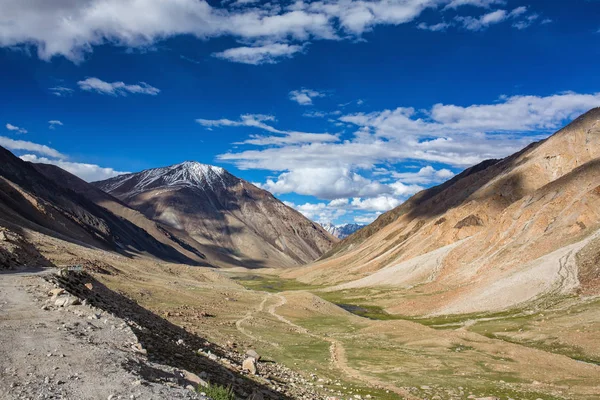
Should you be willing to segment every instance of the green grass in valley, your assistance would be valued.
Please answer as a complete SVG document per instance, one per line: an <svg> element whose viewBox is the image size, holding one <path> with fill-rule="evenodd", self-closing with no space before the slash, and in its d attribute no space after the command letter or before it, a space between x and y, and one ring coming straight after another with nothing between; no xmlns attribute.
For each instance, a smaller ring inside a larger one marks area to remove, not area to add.
<svg viewBox="0 0 600 400"><path fill-rule="evenodd" d="M279 277L271 275L233 275L229 277L239 284L249 289L259 291L274 293L289 291L307 290L308 291L318 289L322 287L303 283L292 279L283 279Z"/></svg>

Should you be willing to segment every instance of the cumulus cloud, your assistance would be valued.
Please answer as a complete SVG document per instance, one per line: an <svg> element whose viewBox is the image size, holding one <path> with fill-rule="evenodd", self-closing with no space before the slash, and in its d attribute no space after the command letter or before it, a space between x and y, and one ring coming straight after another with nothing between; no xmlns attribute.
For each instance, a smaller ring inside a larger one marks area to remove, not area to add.
<svg viewBox="0 0 600 400"><path fill-rule="evenodd" d="M303 50L303 46L299 45L293 45L282 43L274 43L260 46L246 46L228 49L221 52L214 53L212 56L234 62L253 65L268 64L274 64L286 58L290 58L295 54Z"/></svg>
<svg viewBox="0 0 600 400"><path fill-rule="evenodd" d="M19 140L14 140L10 138L0 136L0 146L4 147L10 150L20 150L29 151L44 155L51 157L60 158L68 158L56 150L47 146L27 141Z"/></svg>
<svg viewBox="0 0 600 400"><path fill-rule="evenodd" d="M289 99L301 105L313 105L313 98L323 97L326 95L321 92L315 90L303 88L299 90L294 90L289 93Z"/></svg>
<svg viewBox="0 0 600 400"><path fill-rule="evenodd" d="M296 193L306 195L311 195L323 199L333 200L345 197L371 197L392 191L389 186L370 180L347 168L298 168L280 175L274 180L269 178L262 187L271 192L277 194Z"/></svg>
<svg viewBox="0 0 600 400"><path fill-rule="evenodd" d="M355 223L370 223L378 216L385 212L398 206L402 203L402 200L391 196L378 196L371 198L358 198L338 199L328 202L296 204L292 202L284 202L289 206L296 209L308 218L314 221L321 223L333 222L340 217L353 218Z"/></svg>
<svg viewBox="0 0 600 400"><path fill-rule="evenodd" d="M295 209L301 213L306 217L311 220L322 223L333 221L340 217L345 215L347 212L346 210L337 208L330 207L325 203L309 203L301 204L297 205L292 202L283 202L290 207Z"/></svg>
<svg viewBox="0 0 600 400"><path fill-rule="evenodd" d="M90 182L107 179L116 176L128 173L126 172L117 171L111 168L100 167L100 166L93 164L79 163L67 161L60 159L50 159L46 157L41 157L31 154L25 154L20 157L22 160L35 163L42 163L55 165L71 173L88 182Z"/></svg>
<svg viewBox="0 0 600 400"><path fill-rule="evenodd" d="M61 121L57 120L50 120L49 122L48 120L49 125L49 129L53 130L56 129L57 126L63 126L63 123Z"/></svg>
<svg viewBox="0 0 600 400"><path fill-rule="evenodd" d="M236 144L248 144L260 146L277 145L285 145L305 143L312 143L335 142L340 139L337 135L326 133L311 133L279 130L265 122L275 122L275 117L270 115L256 114L245 114L240 116L240 120L220 119L215 120L205 119L196 119L196 122L208 129L212 129L216 127L247 127L260 129L280 136L264 136L253 134L249 139Z"/></svg>
<svg viewBox="0 0 600 400"><path fill-rule="evenodd" d="M373 213L365 214L358 216L354 217L354 222L358 224L369 224L376 220L382 213L380 212L376 212L378 213Z"/></svg>
<svg viewBox="0 0 600 400"><path fill-rule="evenodd" d="M464 106L437 104L426 110L418 111L410 107L364 113L347 114L339 117L342 122L354 125L356 129L351 137L329 142L278 143L262 149L243 149L219 155L218 160L230 162L243 169L262 169L277 172L277 176L262 184L265 188L278 194L299 193L329 200L354 197L369 198L389 196L402 200L429 185L442 182L453 176L452 168L464 168L490 158L502 158L521 149L533 141L541 139L573 118L594 107L600 106L600 93L592 94L562 93L549 96L522 96L502 97L493 103ZM417 171L391 171L389 165L415 161L425 165ZM223 124L241 124L241 121L227 121ZM431 163L441 164L436 170Z"/></svg>
<svg viewBox="0 0 600 400"><path fill-rule="evenodd" d="M10 131L12 131L17 133L24 134L28 133L29 132L25 129L8 123L4 126Z"/></svg>
<svg viewBox="0 0 600 400"><path fill-rule="evenodd" d="M217 53L232 61L241 62L276 61L276 52L289 56L301 46L312 40L333 40L354 39L380 25L399 25L413 21L427 9L456 8L465 5L486 7L500 2L489 0L372 0L324 0L308 2L299 1L288 4L256 2L252 0L239 0L216 6L200 0L179 0L175 1L153 0L57 0L50 2L46 0L1 0L3 21L0 25L0 47L28 46L36 49L40 59L48 60L55 56L62 56L79 63L95 46L110 44L131 48L151 48L156 42L178 35L190 35L203 39L227 36L253 45L246 48L232 49ZM247 52L260 52L256 46L266 42L279 44L279 48L265 58Z"/></svg>
<svg viewBox="0 0 600 400"><path fill-rule="evenodd" d="M125 96L128 94L138 94L157 95L160 91L160 90L144 82L141 82L137 84L126 84L123 82L114 82L110 83L94 77L90 77L77 83L81 90L88 91L115 96Z"/></svg>
<svg viewBox="0 0 600 400"><path fill-rule="evenodd" d="M358 198L354 198L350 204L352 207L360 210L385 212L396 207L403 202L397 198L389 196L377 196L379 197L363 199Z"/></svg>
<svg viewBox="0 0 600 400"><path fill-rule="evenodd" d="M448 169L445 168L437 170L431 166L424 166L416 172L392 172L392 176L404 183L413 184L428 184L442 182L454 177L454 173Z"/></svg>

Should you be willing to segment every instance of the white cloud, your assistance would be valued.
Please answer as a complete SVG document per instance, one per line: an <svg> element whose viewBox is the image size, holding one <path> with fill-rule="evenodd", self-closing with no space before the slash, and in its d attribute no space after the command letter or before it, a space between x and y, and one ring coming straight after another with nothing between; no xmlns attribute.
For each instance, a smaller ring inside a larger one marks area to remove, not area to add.
<svg viewBox="0 0 600 400"><path fill-rule="evenodd" d="M519 7L518 7L512 10L509 15L511 17L517 17L522 15L526 13L528 9L527 7L523 6Z"/></svg>
<svg viewBox="0 0 600 400"><path fill-rule="evenodd" d="M339 217L353 218L355 223L370 223L376 218L384 212L388 211L402 204L402 200L389 196L377 196L377 197L365 199L360 198L342 199L337 199L327 203L323 202L315 203L295 204L291 202L284 201L285 204L297 210L310 219L320 223L335 222Z"/></svg>
<svg viewBox="0 0 600 400"><path fill-rule="evenodd" d="M494 5L502 5L506 4L506 0L452 0L449 4L445 6L445 9L455 9L459 7L468 5L483 8L488 8Z"/></svg>
<svg viewBox="0 0 600 400"><path fill-rule="evenodd" d="M527 28L532 25L535 21L539 19L539 15L537 14L533 14L528 16L524 19L520 21L515 22L513 25L516 29L522 30ZM544 24L543 20L541 24Z"/></svg>
<svg viewBox="0 0 600 400"><path fill-rule="evenodd" d="M36 49L40 59L48 60L54 56L64 56L75 62L82 61L95 46L110 44L131 48L144 49L150 48L159 41L178 35L190 35L203 39L227 36L255 46L266 42L301 46L312 40L331 40L354 39L380 25L399 25L413 21L428 9L439 9L447 6L454 8L464 5L486 7L500 2L488 0L320 0L309 2L297 1L292 3L258 2L251 0L239 0L226 6L214 6L205 1L195 0L53 0L1 0L2 20L0 27L0 47L28 46ZM249 56L240 58L234 55L230 60L257 60Z"/></svg>
<svg viewBox="0 0 600 400"><path fill-rule="evenodd" d="M349 199L345 198L341 198L339 199L335 199L331 201L330 200L329 206L334 207L340 207L345 206L349 204Z"/></svg>
<svg viewBox="0 0 600 400"><path fill-rule="evenodd" d="M56 86L56 87L49 88L49 91L54 95L59 97L63 97L70 96L74 91L73 89L65 87L60 86Z"/></svg>
<svg viewBox="0 0 600 400"><path fill-rule="evenodd" d="M296 193L306 195L311 195L323 199L339 201L340 198L347 197L371 197L386 193L391 193L392 189L388 186L378 182L372 181L347 168L298 168L291 171L280 174L275 180L269 178L266 183L261 186L265 189L276 194Z"/></svg>
<svg viewBox="0 0 600 400"><path fill-rule="evenodd" d="M61 121L57 120L50 120L49 122L48 120L49 125L49 129L53 130L56 129L56 126L62 126L64 125Z"/></svg>
<svg viewBox="0 0 600 400"><path fill-rule="evenodd" d="M377 213L364 214L360 216L356 216L353 221L358 224L369 224L376 220L382 213L381 212L377 212Z"/></svg>
<svg viewBox="0 0 600 400"><path fill-rule="evenodd" d="M324 93L315 90L303 88L299 90L294 90L289 93L289 99L301 105L312 105L313 98L325 97Z"/></svg>
<svg viewBox="0 0 600 400"><path fill-rule="evenodd" d="M21 134L25 134L29 132L25 129L8 123L4 126L10 131L12 131Z"/></svg>
<svg viewBox="0 0 600 400"><path fill-rule="evenodd" d="M432 24L434 25L429 25L425 23L419 23L417 27L422 30L427 30L431 31L436 32L444 31L451 26L449 23L441 22L443 23Z"/></svg>
<svg viewBox="0 0 600 400"><path fill-rule="evenodd" d="M128 94L138 94L157 95L160 91L160 90L144 82L140 82L139 84L126 84L122 82L111 82L113 83L106 82L94 77L93 77L77 82L81 90L96 92L102 94L106 94L116 96L125 96Z"/></svg>
<svg viewBox="0 0 600 400"><path fill-rule="evenodd" d="M18 140L14 140L10 138L0 136L0 146L4 147L10 150L22 150L29 151L44 155L51 157L60 158L65 158L67 157L56 150L47 146L27 141Z"/></svg>
<svg viewBox="0 0 600 400"><path fill-rule="evenodd" d="M50 159L45 157L41 157L31 154L27 154L20 157L22 160L35 163L42 163L55 165L71 173L88 182L102 180L127 173L129 172L123 172L117 171L111 168L100 167L100 166L93 164L79 163L62 160Z"/></svg>
<svg viewBox="0 0 600 400"><path fill-rule="evenodd" d="M535 20L539 18L539 14L532 14L528 16L524 15L528 12L528 7L520 6L509 12L502 9L496 10L485 14L477 18L470 16L459 16L455 17L456 21L462 24L465 29L473 31L477 31L485 29L490 26L496 24L512 19L524 18L523 19L514 23L513 26L518 29L524 29L531 25Z"/></svg>
<svg viewBox="0 0 600 400"><path fill-rule="evenodd" d="M351 197L369 198L387 196L403 199L429 185L444 181L453 175L449 167L463 168L491 158L502 158L521 149L533 141L538 140L583 112L600 105L600 93L592 94L562 93L546 97L532 96L502 97L493 103L464 106L438 104L423 112L407 107L368 113L357 113L340 116L340 120L356 127L353 136L332 142L279 143L263 149L241 149L217 156L219 160L233 163L241 169L263 169L277 172L276 178L269 179L263 187L280 194L295 192L330 200ZM413 173L390 171L380 167L404 163L408 161L426 163L425 167ZM444 164L436 169L432 167L431 163ZM237 124L242 122L225 120Z"/></svg>
<svg viewBox="0 0 600 400"><path fill-rule="evenodd" d="M295 54L303 50L303 46L299 45L291 45L283 43L274 43L260 46L246 46L228 49L221 52L214 53L212 56L234 62L253 65L268 64L274 64L286 58L290 58Z"/></svg>
<svg viewBox="0 0 600 400"><path fill-rule="evenodd" d="M473 31L478 31L486 28L494 24L500 23L508 18L508 14L506 10L497 10L492 12L485 14L478 18L470 16L459 16L455 17L455 20L461 23L465 29Z"/></svg>
<svg viewBox="0 0 600 400"><path fill-rule="evenodd" d="M426 166L421 168L418 172L392 172L392 176L405 184L428 184L442 182L454 177L454 173L448 169L443 169L437 170L431 166Z"/></svg>
<svg viewBox="0 0 600 400"><path fill-rule="evenodd" d="M421 191L426 188L421 186L413 184L406 184L400 181L388 185L394 190L395 195L400 197L407 198Z"/></svg>
<svg viewBox="0 0 600 400"><path fill-rule="evenodd" d="M313 118L324 118L329 114L326 112L320 111L316 111L312 110L314 111L308 111L303 114L304 117Z"/></svg>
<svg viewBox="0 0 600 400"><path fill-rule="evenodd" d="M330 207L324 203L308 203L297 205L291 202L284 201L285 204L295 209L301 213L306 217L311 220L322 223L333 221L347 213L347 210Z"/></svg>
<svg viewBox="0 0 600 400"><path fill-rule="evenodd" d="M392 209L396 207L402 203L399 199L389 196L377 196L379 197L363 199L358 198L354 198L350 204L353 207L360 210L373 211L377 211L384 212Z"/></svg>
<svg viewBox="0 0 600 400"><path fill-rule="evenodd" d="M306 143L312 143L335 142L340 139L337 135L326 133L311 133L291 131L282 131L267 124L264 122L275 122L274 116L259 114L245 114L240 116L240 120L220 119L216 120L204 119L196 119L196 122L209 129L217 127L247 127L260 129L274 134L278 134L282 136L272 136L250 135L251 138L236 144L250 144L259 146L295 144Z"/></svg>

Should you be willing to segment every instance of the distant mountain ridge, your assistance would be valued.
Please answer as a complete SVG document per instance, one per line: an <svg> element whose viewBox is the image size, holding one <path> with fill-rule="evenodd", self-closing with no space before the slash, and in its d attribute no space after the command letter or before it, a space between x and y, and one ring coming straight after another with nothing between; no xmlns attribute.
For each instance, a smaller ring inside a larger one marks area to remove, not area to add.
<svg viewBox="0 0 600 400"><path fill-rule="evenodd" d="M364 228L367 225L357 224L349 224L335 225L330 222L321 224L322 227L328 232L339 239L343 239L349 236L354 233L360 229Z"/></svg>
<svg viewBox="0 0 600 400"><path fill-rule="evenodd" d="M184 232L199 243L216 248L248 265L281 267L300 265L317 259L335 243L336 239L319 226L278 200L270 193L234 176L222 168L191 161L187 161L179 164L123 175L103 181L92 183L98 188L114 196L150 219L166 225L178 232Z"/></svg>

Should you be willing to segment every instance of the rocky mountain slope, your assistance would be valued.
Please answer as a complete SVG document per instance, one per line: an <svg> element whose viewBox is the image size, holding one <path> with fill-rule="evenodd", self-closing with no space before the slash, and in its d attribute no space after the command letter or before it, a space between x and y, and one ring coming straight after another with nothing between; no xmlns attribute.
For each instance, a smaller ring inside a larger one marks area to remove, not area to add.
<svg viewBox="0 0 600 400"><path fill-rule="evenodd" d="M252 267L278 267L293 266L310 262L316 259L331 247L336 240L319 226L275 198L268 192L232 175L223 169L194 162L185 162L168 167L147 170L139 173L129 174L94 183L96 187L114 196L151 219L168 226L175 232L183 232L204 246L219 248L229 256L238 259L246 265Z"/></svg>
<svg viewBox="0 0 600 400"><path fill-rule="evenodd" d="M0 224L18 234L24 230L31 230L74 243L127 254L146 254L163 260L193 264L203 263L199 254L183 250L180 246L166 238L164 233L158 233L154 236L145 229L156 225L149 221L137 223L122 216L127 212L128 207L114 199L114 209L121 208L119 216L91 200L87 193L96 189L66 172L51 166L38 166L21 160L5 149L0 147ZM50 171L60 180L49 177ZM92 196L102 197L102 193L96 193ZM109 196L105 195L105 200L110 201ZM71 183L74 190L69 188Z"/></svg>
<svg viewBox="0 0 600 400"><path fill-rule="evenodd" d="M388 311L407 313L457 313L504 309L523 303L561 296L584 290L588 293L599 293L600 273L597 265L600 219L600 109L593 109L544 141L538 142L503 160L489 160L469 169L442 185L419 193L397 208L383 215L372 224L340 242L317 263L288 275L309 282L339 284L338 289L381 287L396 288L422 297L419 301L411 300L397 301L388 305Z"/></svg>
<svg viewBox="0 0 600 400"><path fill-rule="evenodd" d="M349 236L365 226L360 224L345 224L337 226L331 223L320 224L326 231L335 237L339 239L343 239Z"/></svg>

